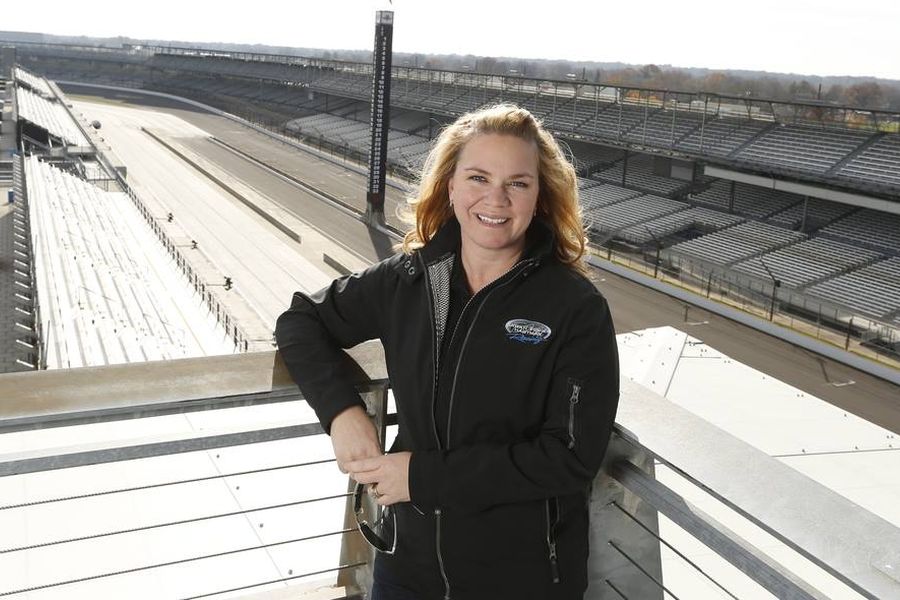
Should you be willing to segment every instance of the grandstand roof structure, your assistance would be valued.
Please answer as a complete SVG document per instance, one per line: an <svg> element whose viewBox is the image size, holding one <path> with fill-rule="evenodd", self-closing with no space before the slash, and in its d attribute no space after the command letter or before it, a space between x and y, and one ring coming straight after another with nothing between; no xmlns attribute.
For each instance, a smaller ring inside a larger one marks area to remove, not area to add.
<svg viewBox="0 0 900 600"><path fill-rule="evenodd" d="M485 104L502 101L518 102L542 118L549 128L561 135L632 150L700 160L712 164L896 199L900 193L900 113L818 103L784 102L771 99L618 86L581 80L545 80L514 74L500 75L426 69L412 66L393 66L392 106L451 117ZM279 55L161 46L109 48L47 44L16 44L24 60L33 60L54 77L65 80L83 78L110 83L127 78L130 85L165 85L163 80L189 74L198 78L194 85L202 89L206 78L218 78L221 89L228 86L222 78L281 86L281 95L299 98L310 91L367 101L371 98L371 64ZM73 63L88 60L93 65L120 63L131 65L126 73L73 71ZM260 89L246 92L260 99L278 99ZM65 72L52 72L55 61L68 61ZM137 65L148 71L136 72Z"/></svg>

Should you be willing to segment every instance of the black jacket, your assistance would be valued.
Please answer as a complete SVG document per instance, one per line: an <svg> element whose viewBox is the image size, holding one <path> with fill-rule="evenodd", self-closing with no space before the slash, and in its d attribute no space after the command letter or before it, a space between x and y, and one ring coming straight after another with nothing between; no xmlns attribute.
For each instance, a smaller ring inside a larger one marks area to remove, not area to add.
<svg viewBox="0 0 900 600"><path fill-rule="evenodd" d="M458 222L451 220L428 245L410 256L400 254L357 274L344 277L314 295L295 294L291 308L277 320L276 337L284 362L327 431L335 415L361 401L353 386L340 376L341 350L370 339L381 339L398 412L399 434L391 451L411 450L409 482L411 503L396 505L398 550L394 556L379 555L380 570L418 590L424 600L449 597L455 600L520 598L581 599L587 583L589 489L607 447L618 401L618 364L614 330L605 300L587 279L553 258L551 230L536 220L529 230L529 250L511 270L473 296L463 312L455 332L444 331L449 281L460 239ZM434 416L435 386L450 386L449 409L439 435ZM444 335L453 336L451 357L458 359L451 369L438 368L436 357Z"/></svg>

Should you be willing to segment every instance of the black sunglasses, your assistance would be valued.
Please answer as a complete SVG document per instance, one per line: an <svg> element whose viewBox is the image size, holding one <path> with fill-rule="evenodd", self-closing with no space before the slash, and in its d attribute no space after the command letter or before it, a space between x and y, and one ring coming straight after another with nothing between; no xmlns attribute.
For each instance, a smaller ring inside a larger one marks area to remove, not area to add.
<svg viewBox="0 0 900 600"><path fill-rule="evenodd" d="M395 553L397 541L397 530L395 513L389 505L380 510L380 517L371 524L366 518L363 502L363 497L366 493L364 484L357 483L354 493L354 512L358 529L366 541L377 551L391 555Z"/></svg>

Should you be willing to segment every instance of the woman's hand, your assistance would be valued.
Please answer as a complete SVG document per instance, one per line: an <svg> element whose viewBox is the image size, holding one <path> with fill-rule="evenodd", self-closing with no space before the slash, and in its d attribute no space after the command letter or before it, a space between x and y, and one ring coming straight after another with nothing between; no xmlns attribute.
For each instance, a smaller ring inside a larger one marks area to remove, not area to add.
<svg viewBox="0 0 900 600"><path fill-rule="evenodd" d="M332 420L330 434L338 467L342 473L351 472L347 465L352 461L382 456L382 454L375 426L362 407L354 406L343 411Z"/></svg>
<svg viewBox="0 0 900 600"><path fill-rule="evenodd" d="M408 478L409 467L411 456L411 452L399 452L381 456L348 462L346 466L352 478L361 484L370 484L370 489L375 495L376 502L383 506L410 501Z"/></svg>

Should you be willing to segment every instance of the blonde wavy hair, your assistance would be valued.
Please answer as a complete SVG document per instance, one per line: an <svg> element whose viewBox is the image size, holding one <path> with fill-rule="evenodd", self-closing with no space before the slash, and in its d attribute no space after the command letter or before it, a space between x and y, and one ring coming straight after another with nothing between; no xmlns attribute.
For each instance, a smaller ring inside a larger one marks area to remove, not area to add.
<svg viewBox="0 0 900 600"><path fill-rule="evenodd" d="M554 254L559 261L580 271L585 269L582 261L586 248L585 233L581 215L576 174L557 141L527 109L505 103L487 107L464 115L445 128L436 140L425 162L417 191L407 200L409 209L403 218L415 227L406 234L402 244L402 251L409 253L429 242L441 227L455 216L449 202L448 183L453 175L462 149L475 136L483 134L496 134L511 135L536 144L539 156L539 191L536 216L546 223L555 233Z"/></svg>

